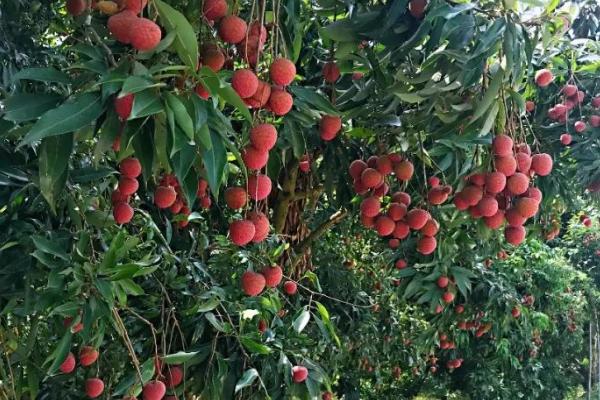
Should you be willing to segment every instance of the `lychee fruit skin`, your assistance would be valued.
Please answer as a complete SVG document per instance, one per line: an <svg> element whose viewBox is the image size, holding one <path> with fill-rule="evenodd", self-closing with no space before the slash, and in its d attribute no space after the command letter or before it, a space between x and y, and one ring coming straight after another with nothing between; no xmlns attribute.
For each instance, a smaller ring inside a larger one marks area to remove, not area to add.
<svg viewBox="0 0 600 400"><path fill-rule="evenodd" d="M494 154L497 156L508 156L512 155L513 151L513 139L506 135L497 135L493 140L492 146Z"/></svg>
<svg viewBox="0 0 600 400"><path fill-rule="evenodd" d="M134 99L134 94L127 94L120 97L115 98L114 103L115 110L120 119L124 121L128 119L131 113Z"/></svg>
<svg viewBox="0 0 600 400"><path fill-rule="evenodd" d="M375 196L364 198L360 206L361 214L370 217L374 217L378 215L380 211L380 199Z"/></svg>
<svg viewBox="0 0 600 400"><path fill-rule="evenodd" d="M400 203L396 203L394 202L392 203L391 203L388 209L387 214L393 221L397 221L401 220L405 216L407 212L407 208L404 204Z"/></svg>
<svg viewBox="0 0 600 400"><path fill-rule="evenodd" d="M264 289L266 285L266 279L262 274L251 271L245 271L241 278L241 284L243 292L248 296L252 296L253 297L259 295Z"/></svg>
<svg viewBox="0 0 600 400"><path fill-rule="evenodd" d="M98 351L92 347L88 346L85 346L81 348L79 356L79 360L81 365L85 367L92 365L97 359L99 355Z"/></svg>
<svg viewBox="0 0 600 400"><path fill-rule="evenodd" d="M475 173L468 177L468 182L474 185L481 187L485 185L486 174L482 173Z"/></svg>
<svg viewBox="0 0 600 400"><path fill-rule="evenodd" d="M131 22L131 27L129 33L130 42L133 48L140 51L148 51L154 49L160 42L162 35L160 27L151 20L144 18L137 18Z"/></svg>
<svg viewBox="0 0 600 400"><path fill-rule="evenodd" d="M206 89L201 83L199 83L195 86L194 91L199 97L200 97L205 100L209 98L210 94Z"/></svg>
<svg viewBox="0 0 600 400"><path fill-rule="evenodd" d="M536 154L532 157L532 168L535 173L540 176L545 176L549 175L552 170L553 165L553 161L552 157L548 154L544 153Z"/></svg>
<svg viewBox="0 0 600 400"><path fill-rule="evenodd" d="M438 287L441 288L445 288L448 286L449 282L449 278L446 276L440 276L437 280L436 282Z"/></svg>
<svg viewBox="0 0 600 400"><path fill-rule="evenodd" d="M520 152L516 154L515 158L517 162L517 170L525 174L528 174L531 167L531 156L525 153Z"/></svg>
<svg viewBox="0 0 600 400"><path fill-rule="evenodd" d="M268 218L264 213L257 211L256 212L252 211L247 214L247 219L253 223L255 227L255 233L252 239L252 243L258 243L263 241L268 236L270 229L270 224Z"/></svg>
<svg viewBox="0 0 600 400"><path fill-rule="evenodd" d="M166 385L162 382L158 380L154 380L147 383L143 386L142 395L143 400L161 400L164 396L166 392Z"/></svg>
<svg viewBox="0 0 600 400"><path fill-rule="evenodd" d="M375 224L375 217L370 217L363 214L360 214L360 219L361 223L365 228L369 229L374 228Z"/></svg>
<svg viewBox="0 0 600 400"><path fill-rule="evenodd" d="M220 22L218 32L219 36L224 42L234 44L241 42L245 38L247 29L247 25L245 21L239 17L232 15L230 15L223 18Z"/></svg>
<svg viewBox="0 0 600 400"><path fill-rule="evenodd" d="M322 395L322 400L333 400L333 394L330 392L324 392Z"/></svg>
<svg viewBox="0 0 600 400"><path fill-rule="evenodd" d="M526 101L525 107L527 112L533 112L535 109L535 103L532 101Z"/></svg>
<svg viewBox="0 0 600 400"><path fill-rule="evenodd" d="M485 188L488 193L496 194L502 192L506 185L506 176L500 172L491 172L487 174L486 173Z"/></svg>
<svg viewBox="0 0 600 400"><path fill-rule="evenodd" d="M177 196L176 192L172 186L158 186L155 191L154 196L154 201L158 208L164 209L171 207L175 203Z"/></svg>
<svg viewBox="0 0 600 400"><path fill-rule="evenodd" d="M482 217L490 217L496 214L498 210L498 202L494 197L490 196L484 196L480 201L477 206L480 213Z"/></svg>
<svg viewBox="0 0 600 400"><path fill-rule="evenodd" d="M124 176L119 179L118 189L123 195L128 196L133 194L137 191L139 187L139 182L135 179Z"/></svg>
<svg viewBox="0 0 600 400"><path fill-rule="evenodd" d="M295 295L297 292L297 286L296 282L292 281L286 281L283 286L283 289L286 294L292 296L290 295Z"/></svg>
<svg viewBox="0 0 600 400"><path fill-rule="evenodd" d="M470 206L476 206L483 197L483 190L478 186L472 185L468 185L461 191L460 197Z"/></svg>
<svg viewBox="0 0 600 400"><path fill-rule="evenodd" d="M380 236L386 236L391 235L395 228L395 224L393 220L387 216L383 215L377 218L375 222L375 228Z"/></svg>
<svg viewBox="0 0 600 400"><path fill-rule="evenodd" d="M418 241L417 246L417 251L423 255L427 255L431 254L436 248L437 246L437 242L435 238L436 237L424 236Z"/></svg>
<svg viewBox="0 0 600 400"><path fill-rule="evenodd" d="M522 226L506 226L504 234L507 242L515 246L520 244L524 241L526 234L526 229Z"/></svg>
<svg viewBox="0 0 600 400"><path fill-rule="evenodd" d="M210 21L219 20L227 14L228 9L228 5L226 0L204 0L203 9L203 14L206 19Z"/></svg>
<svg viewBox="0 0 600 400"><path fill-rule="evenodd" d="M414 230L420 230L427 222L431 217L429 213L422 209L416 208L409 211L406 216L406 221L409 227Z"/></svg>
<svg viewBox="0 0 600 400"><path fill-rule="evenodd" d="M113 205L124 202L126 203L130 200L130 196L122 194L118 189L115 189L111 194L111 202Z"/></svg>
<svg viewBox="0 0 600 400"><path fill-rule="evenodd" d="M411 203L411 197L408 193L404 192L395 192L392 196L392 201L395 202L401 203L407 206L408 207Z"/></svg>
<svg viewBox="0 0 600 400"><path fill-rule="evenodd" d="M247 194L245 189L241 187L231 187L226 189L224 193L225 201L228 207L235 210L239 209L245 206L247 202Z"/></svg>
<svg viewBox="0 0 600 400"><path fill-rule="evenodd" d="M504 223L505 215L503 211L502 210L498 210L494 215L487 217L484 218L484 223L489 229L493 229L494 230L500 228L503 224Z"/></svg>
<svg viewBox="0 0 600 400"><path fill-rule="evenodd" d="M290 84L294 80L296 73L296 68L293 62L287 59L283 58L278 58L271 64L269 73L272 82L277 85L282 86L286 86Z"/></svg>
<svg viewBox="0 0 600 400"><path fill-rule="evenodd" d="M349 167L349 172L350 174L353 179L357 179L361 177L362 172L367 168L367 164L364 161L360 160L355 160L353 161L352 161Z"/></svg>
<svg viewBox="0 0 600 400"><path fill-rule="evenodd" d="M292 368L292 378L295 383L301 383L303 382L307 379L308 375L308 371L306 367L302 366L295 366L293 367Z"/></svg>
<svg viewBox="0 0 600 400"><path fill-rule="evenodd" d="M239 69L234 72L231 79L231 84L233 88L236 92L241 98L248 98L254 95L258 88L259 82L257 76L251 71L247 69Z"/></svg>
<svg viewBox="0 0 600 400"><path fill-rule="evenodd" d="M403 221L397 221L395 225L394 231L392 232L392 236L395 238L401 239L401 240L407 237L410 233L410 227Z"/></svg>
<svg viewBox="0 0 600 400"><path fill-rule="evenodd" d="M462 193L456 193L458 194L454 197L453 202L458 211L464 211L468 209L469 205L462 195Z"/></svg>
<svg viewBox="0 0 600 400"><path fill-rule="evenodd" d="M101 379L97 378L90 378L85 381L85 389L86 395L90 398L95 398L101 395L104 390L104 383Z"/></svg>
<svg viewBox="0 0 600 400"><path fill-rule="evenodd" d="M258 201L262 200L268 197L271 191L272 187L271 179L266 175L258 174L260 175L251 175L248 179L247 186L248 190L248 194L251 199Z"/></svg>
<svg viewBox="0 0 600 400"><path fill-rule="evenodd" d="M206 196L208 187L208 182L204 179L200 178L198 181L197 190L197 195L198 197L202 197ZM178 182L174 179L167 182L173 186L177 186Z"/></svg>
<svg viewBox="0 0 600 400"><path fill-rule="evenodd" d="M451 303L454 299L455 297L454 293L447 291L442 294L442 298L443 302L447 304Z"/></svg>
<svg viewBox="0 0 600 400"><path fill-rule="evenodd" d="M87 6L87 1L85 0L67 0L66 4L66 8L69 14L73 16L78 16L80 15L86 10Z"/></svg>
<svg viewBox="0 0 600 400"><path fill-rule="evenodd" d="M409 161L408 160L404 160L404 161L399 162L394 169L397 179L404 181L406 181L410 180L414 172L414 168L413 164Z"/></svg>
<svg viewBox="0 0 600 400"><path fill-rule="evenodd" d="M282 90L277 90L273 89L269 98L268 105L270 109L275 115L282 116L288 113L291 109L293 105L293 100L292 96L288 93Z"/></svg>
<svg viewBox="0 0 600 400"><path fill-rule="evenodd" d="M506 221L508 222L509 226L516 227L522 226L526 221L526 218L522 216L516 208L511 208L506 211L505 214Z"/></svg>
<svg viewBox="0 0 600 400"><path fill-rule="evenodd" d="M264 124L260 124L254 127L250 131L250 141L253 147L259 150L264 151L268 151L272 149L275 145L277 140L277 132L274 126L265 122Z"/></svg>
<svg viewBox="0 0 600 400"><path fill-rule="evenodd" d="M393 165L392 161L388 156L384 155L377 157L376 168L382 175L389 175L393 170Z"/></svg>
<svg viewBox="0 0 600 400"><path fill-rule="evenodd" d="M244 103L250 108L259 109L265 107L269 100L271 93L271 86L267 83L259 79L259 82L257 90L254 95L248 98L243 99Z"/></svg>
<svg viewBox="0 0 600 400"><path fill-rule="evenodd" d="M334 139L337 135L340 130L341 130L342 122L340 117L331 115L324 115L321 119L319 128L321 140L330 141Z"/></svg>
<svg viewBox="0 0 600 400"><path fill-rule="evenodd" d="M261 272L265 279L265 286L272 288L278 286L282 280L283 272L281 267L277 265L269 266L264 268Z"/></svg>
<svg viewBox="0 0 600 400"><path fill-rule="evenodd" d="M520 195L526 192L529 186L530 181L528 177L522 173L518 172L508 178L507 182L506 187L511 194L516 195Z"/></svg>
<svg viewBox="0 0 600 400"><path fill-rule="evenodd" d="M439 224L435 219L431 218L427 222L420 230L421 233L426 236L434 236L438 233L439 229Z"/></svg>
<svg viewBox="0 0 600 400"><path fill-rule="evenodd" d="M586 126L585 122L581 121L576 121L574 124L574 128L577 133L581 133L586 130Z"/></svg>
<svg viewBox="0 0 600 400"><path fill-rule="evenodd" d="M591 115L590 118L590 122L591 126L595 128L600 127L600 115Z"/></svg>
<svg viewBox="0 0 600 400"><path fill-rule="evenodd" d="M571 84L567 84L563 86L562 91L567 97L571 97L577 94L578 89L576 85Z"/></svg>
<svg viewBox="0 0 600 400"><path fill-rule="evenodd" d="M541 190L535 187L530 187L526 193L525 194L526 197L529 197L534 199L539 203L541 203L543 196Z"/></svg>
<svg viewBox="0 0 600 400"><path fill-rule="evenodd" d="M202 64L207 66L209 68L214 72L218 72L223 68L225 61L225 57L222 51L218 48L211 48L204 51L202 55Z"/></svg>
<svg viewBox="0 0 600 400"><path fill-rule="evenodd" d="M380 172L373 168L367 168L362 172L361 176L361 180L362 184L369 188L374 188L379 186L383 181L383 177Z"/></svg>
<svg viewBox="0 0 600 400"><path fill-rule="evenodd" d="M540 87L545 87L549 85L553 80L554 78L552 72L547 69L542 69L535 72L535 83Z"/></svg>
<svg viewBox="0 0 600 400"><path fill-rule="evenodd" d="M137 158L130 157L121 161L119 165L119 169L121 174L127 177L132 178L137 178L141 173L142 169L141 164Z"/></svg>
<svg viewBox="0 0 600 400"><path fill-rule="evenodd" d="M449 194L446 187L444 186L435 186L428 191L427 198L429 203L433 205L439 205L444 203L447 199Z"/></svg>
<svg viewBox="0 0 600 400"><path fill-rule="evenodd" d="M135 13L129 10L125 10L121 12L112 16L108 18L107 25L108 29L115 38L118 41L124 44L130 44L130 30L131 24L139 18Z"/></svg>
<svg viewBox="0 0 600 400"><path fill-rule="evenodd" d="M179 385L183 380L183 371L181 367L177 366L169 366L165 374L165 378L164 382L166 387L170 389L175 387Z"/></svg>
<svg viewBox="0 0 600 400"><path fill-rule="evenodd" d="M430 176L427 180L428 184L432 187L436 187L439 186L441 181L440 181L439 177L435 176Z"/></svg>
<svg viewBox="0 0 600 400"><path fill-rule="evenodd" d="M239 246L243 246L251 242L255 234L256 229L254 225L251 221L247 220L237 220L230 223L229 230L229 234L231 239L233 243Z"/></svg>
<svg viewBox="0 0 600 400"><path fill-rule="evenodd" d="M388 246L392 249L396 249L400 246L400 242L399 239L395 238L390 238L388 242Z"/></svg>
<svg viewBox="0 0 600 400"><path fill-rule="evenodd" d="M533 198L523 197L518 199L515 205L516 209L522 217L526 218L530 218L537 214L539 207L538 201Z"/></svg>
<svg viewBox="0 0 600 400"><path fill-rule="evenodd" d="M356 179L355 179L353 183L353 188L357 194L362 195L366 194L369 190L369 188L365 186L360 178Z"/></svg>
<svg viewBox="0 0 600 400"><path fill-rule="evenodd" d="M340 70L336 63L334 62L328 62L323 66L322 73L324 78L326 82L330 83L334 83L335 82L339 79L340 75Z"/></svg>
<svg viewBox="0 0 600 400"><path fill-rule="evenodd" d="M408 265L406 261L407 260L402 259L398 259L395 263L395 268L400 270L406 268Z"/></svg>
<svg viewBox="0 0 600 400"><path fill-rule="evenodd" d="M125 224L130 222L133 216L134 212L133 208L129 204L122 202L124 203L119 203L114 206L113 211L113 216L116 223L120 225Z"/></svg>
<svg viewBox="0 0 600 400"><path fill-rule="evenodd" d="M417 19L421 19L423 18L425 9L427 5L427 0L410 0L408 7L409 8L409 12L413 17Z"/></svg>
<svg viewBox="0 0 600 400"><path fill-rule="evenodd" d="M176 201L171 205L169 209L173 214L177 214L180 212L184 205L183 201L180 199L176 199Z"/></svg>
<svg viewBox="0 0 600 400"><path fill-rule="evenodd" d="M269 155L268 151L262 151L257 149L252 146L247 146L241 151L241 156L247 168L251 170L259 170L263 168L267 164Z"/></svg>
<svg viewBox="0 0 600 400"><path fill-rule="evenodd" d="M495 167L496 171L503 173L505 176L510 177L515 173L517 168L517 164L516 159L512 156L507 156L503 157L495 157Z"/></svg>
<svg viewBox="0 0 600 400"><path fill-rule="evenodd" d="M61 364L59 368L62 373L68 374L72 372L75 369L76 361L74 356L73 353L69 352L64 360Z"/></svg>

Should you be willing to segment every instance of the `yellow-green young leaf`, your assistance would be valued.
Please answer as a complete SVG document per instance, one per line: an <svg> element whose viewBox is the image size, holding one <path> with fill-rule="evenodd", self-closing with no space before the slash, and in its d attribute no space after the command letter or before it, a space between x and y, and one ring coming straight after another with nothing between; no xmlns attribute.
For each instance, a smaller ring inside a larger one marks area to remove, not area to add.
<svg viewBox="0 0 600 400"><path fill-rule="evenodd" d="M33 126L20 143L19 147L47 137L54 136L76 131L81 128L90 124L102 114L103 110L101 99L99 93L84 93L75 97L56 108L45 113L41 117Z"/></svg>
<svg viewBox="0 0 600 400"><path fill-rule="evenodd" d="M183 14L161 0L153 0L160 16L161 22L167 32L175 32L176 36L173 42L174 47L183 63L195 71L198 61L198 44L195 31Z"/></svg>
<svg viewBox="0 0 600 400"><path fill-rule="evenodd" d="M41 192L53 211L55 211L55 206L57 198L63 190L68 176L68 163L73 146L73 133L58 136L46 137L41 143L38 163L39 171L39 187Z"/></svg>

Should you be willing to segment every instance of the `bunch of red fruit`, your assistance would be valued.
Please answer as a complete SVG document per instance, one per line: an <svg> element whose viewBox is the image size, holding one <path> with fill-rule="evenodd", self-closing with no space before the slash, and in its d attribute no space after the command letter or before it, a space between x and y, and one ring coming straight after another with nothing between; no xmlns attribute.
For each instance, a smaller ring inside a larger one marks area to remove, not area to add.
<svg viewBox="0 0 600 400"><path fill-rule="evenodd" d="M486 226L491 229L500 229L506 220L508 224L504 231L506 240L513 245L518 245L525 239L526 231L523 226L527 220L537 214L542 197L542 193L538 188L530 186L532 177L536 175L546 176L552 171L553 161L550 155L543 153L531 155L531 150L527 144L514 145L512 139L506 135L499 135L494 138L492 146L494 157L495 172L479 173L470 176L466 187L455 195L454 203L458 210L467 210L473 218L482 218Z"/></svg>
<svg viewBox="0 0 600 400"><path fill-rule="evenodd" d="M181 228L186 227L190 221L186 218L192 213L186 201L179 183L175 176L167 174L159 182L159 186L155 189L154 196L154 202L157 207L161 209L168 209L179 218L178 225ZM202 208L207 209L211 206L210 196L207 191L208 187L207 181L203 179L199 179L196 193Z"/></svg>
<svg viewBox="0 0 600 400"><path fill-rule="evenodd" d="M249 296L257 296L261 294L266 287L271 288L275 288L281 283L283 276L283 272L281 267L277 265L265 267L259 272L248 270L243 273L241 279L241 286L244 293ZM296 294L297 290L297 284L293 281L286 281L283 286L283 289L285 293L291 296Z"/></svg>
<svg viewBox="0 0 600 400"><path fill-rule="evenodd" d="M350 164L349 171L354 181L353 186L357 194L365 197L360 205L361 221L365 227L375 229L381 237L390 237L388 243L391 248L396 248L400 245L400 241L408 237L411 230L419 231L422 235L417 244L417 250L424 255L430 254L435 250L437 243L435 236L439 229L439 225L426 210L419 208L408 209L411 203L411 196L405 192L396 192L391 197L391 201L387 207L382 207L382 200L389 190L389 186L385 179L393 173L398 181L405 182L410 180L414 172L414 165L397 154L390 155L372 156L365 162L361 160L355 160Z"/></svg>
<svg viewBox="0 0 600 400"><path fill-rule="evenodd" d="M111 197L113 208L113 214L115 221L119 224L125 224L130 222L135 212L129 203L131 196L135 194L139 188L139 184L136 178L140 175L142 170L140 162L135 158L131 157L120 161L119 168L121 175L117 188L112 192Z"/></svg>
<svg viewBox="0 0 600 400"><path fill-rule="evenodd" d="M122 0L119 8L121 11L108 19L107 26L110 33L114 36L116 40L124 44L129 44L135 49L141 51L149 51L155 48L159 43L162 37L162 33L160 27L153 21L147 18L139 17L139 15L147 5L147 0Z"/></svg>

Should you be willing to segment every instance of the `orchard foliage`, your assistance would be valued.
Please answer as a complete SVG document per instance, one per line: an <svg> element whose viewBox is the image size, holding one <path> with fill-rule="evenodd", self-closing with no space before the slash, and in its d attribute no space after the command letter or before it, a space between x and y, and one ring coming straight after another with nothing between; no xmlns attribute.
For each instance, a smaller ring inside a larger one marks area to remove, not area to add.
<svg viewBox="0 0 600 400"><path fill-rule="evenodd" d="M7 398L232 399L329 399L388 398L559 399L578 391L598 360L596 303L600 254L596 197L600 189L600 106L597 7L592 1L560 8L558 1L471 1L415 0L374 1L80 0L27 2L11 0L2 5L0 125L0 395Z"/></svg>

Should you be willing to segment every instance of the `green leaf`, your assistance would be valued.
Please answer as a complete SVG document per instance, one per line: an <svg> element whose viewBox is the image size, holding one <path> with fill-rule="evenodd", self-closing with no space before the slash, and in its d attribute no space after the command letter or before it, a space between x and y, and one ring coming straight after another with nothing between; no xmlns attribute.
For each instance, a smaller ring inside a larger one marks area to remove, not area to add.
<svg viewBox="0 0 600 400"><path fill-rule="evenodd" d="M162 24L169 33L173 31L177 34L174 40L174 45L179 57L191 70L195 71L197 66L199 54L198 49L198 42L193 28L183 14L161 0L155 0L154 3L160 16Z"/></svg>
<svg viewBox="0 0 600 400"><path fill-rule="evenodd" d="M411 93L404 93L402 92L400 93L395 92L393 93L403 101L410 103L416 103L421 102L425 100L425 98L418 95L419 94Z"/></svg>
<svg viewBox="0 0 600 400"><path fill-rule="evenodd" d="M210 132L212 145L210 149L204 151L202 156L206 172L209 185L215 197L218 198L219 189L221 184L227 160L227 154L221 136L212 130Z"/></svg>
<svg viewBox="0 0 600 400"><path fill-rule="evenodd" d="M242 115L246 120L251 121L252 117L246 105L243 101L235 91L230 85L225 85L217 89L217 95L223 99L226 102L234 106Z"/></svg>
<svg viewBox="0 0 600 400"><path fill-rule="evenodd" d="M238 381L235 386L235 393L236 393L242 389L251 385L256 379L259 375L256 369L252 368L247 370L246 370L242 376Z"/></svg>
<svg viewBox="0 0 600 400"><path fill-rule="evenodd" d="M178 98L174 95L167 93L166 96L166 100L169 107L173 112L177 125L179 126L189 139L192 143L194 140L194 124L183 102Z"/></svg>
<svg viewBox="0 0 600 400"><path fill-rule="evenodd" d="M130 94L134 94L142 91L149 88L154 87L164 86L164 84L160 83L153 82L150 78L139 76L129 76L123 83L121 90L124 93Z"/></svg>
<svg viewBox="0 0 600 400"><path fill-rule="evenodd" d="M186 362L190 360L200 353L198 352L185 352L181 351L176 353L171 354L161 357L161 360L167 364L181 364Z"/></svg>
<svg viewBox="0 0 600 400"><path fill-rule="evenodd" d="M61 96L54 94L48 94L40 93L36 94L26 93L19 93L10 97L4 101L5 110L4 119L15 122L22 122L38 118L41 115L56 106L62 98Z"/></svg>
<svg viewBox="0 0 600 400"><path fill-rule="evenodd" d="M52 82L63 83L67 84L72 82L71 78L66 74L54 68L48 67L39 67L35 68L30 68L22 70L13 75L13 81L22 80L22 79L46 82Z"/></svg>
<svg viewBox="0 0 600 400"><path fill-rule="evenodd" d="M39 172L39 186L42 194L54 212L57 198L61 195L65 186L68 174L68 164L73 145L73 134L65 134L67 135L54 136L48 137L42 140L38 162Z"/></svg>
<svg viewBox="0 0 600 400"><path fill-rule="evenodd" d="M252 353L266 355L271 353L271 348L267 346L257 342L250 338L244 336L240 337L240 341L247 350Z"/></svg>
<svg viewBox="0 0 600 400"><path fill-rule="evenodd" d="M160 96L150 89L136 93L131 113L129 119L134 119L143 117L159 113L164 110L163 105L161 101Z"/></svg>
<svg viewBox="0 0 600 400"><path fill-rule="evenodd" d="M316 109L331 115L339 115L339 111L334 108L329 100L321 94L315 90L309 88L298 86L290 86L289 89L292 94L299 100L303 101L312 105Z"/></svg>
<svg viewBox="0 0 600 400"><path fill-rule="evenodd" d="M298 333L302 332L307 325L310 319L310 312L306 310L303 310L301 314L295 319L292 325L294 330Z"/></svg>
<svg viewBox="0 0 600 400"><path fill-rule="evenodd" d="M57 371L69 352L71 345L72 334L70 329L67 329L65 333L55 349L48 357L45 361L44 365L53 360L48 370L48 375L52 374Z"/></svg>
<svg viewBox="0 0 600 400"><path fill-rule="evenodd" d="M102 114L103 110L101 99L98 93L85 93L75 97L56 108L47 112L35 123L31 129L23 139L19 145L20 147L41 139L66 133L73 132L93 122Z"/></svg>
<svg viewBox="0 0 600 400"><path fill-rule="evenodd" d="M226 328L225 327L221 322L217 320L216 316L213 313L209 312L203 315L205 316L205 317L213 327L217 330L222 332L226 332Z"/></svg>
<svg viewBox="0 0 600 400"><path fill-rule="evenodd" d="M139 383L139 378L137 374L137 371L133 370L123 379L117 384L113 390L112 395L115 396L119 396L125 394L126 392L131 393L137 395L141 390L141 386ZM143 383L148 382L154 376L155 372L154 357L149 357L140 367L142 378Z"/></svg>
<svg viewBox="0 0 600 400"><path fill-rule="evenodd" d="M492 76L490 84L481 100L478 103L478 105L474 113L472 118L471 123L481 117L490 107L495 100L496 100L503 81L504 75L504 71L502 68L498 68L494 75Z"/></svg>
<svg viewBox="0 0 600 400"><path fill-rule="evenodd" d="M216 296L214 296L201 303L197 304L193 309L197 312L205 312L210 311L214 309L221 303L220 299Z"/></svg>

